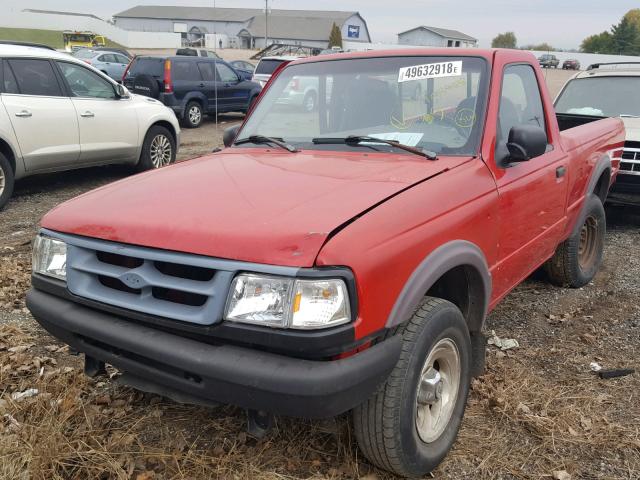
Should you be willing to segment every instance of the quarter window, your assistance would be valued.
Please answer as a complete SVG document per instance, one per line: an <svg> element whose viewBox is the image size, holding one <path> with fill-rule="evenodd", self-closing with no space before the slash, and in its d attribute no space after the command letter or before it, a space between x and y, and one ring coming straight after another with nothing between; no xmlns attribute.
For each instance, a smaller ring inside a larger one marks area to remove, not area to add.
<svg viewBox="0 0 640 480"><path fill-rule="evenodd" d="M533 125L538 126L546 130L543 105L537 80L533 68L528 65L513 65L505 68L503 79L498 121L498 134L497 143L498 147L507 144L510 128L519 125Z"/></svg>
<svg viewBox="0 0 640 480"><path fill-rule="evenodd" d="M192 61L182 61L178 60L173 62L172 69L173 79L181 81L197 81L202 79L199 71L196 62Z"/></svg>
<svg viewBox="0 0 640 480"><path fill-rule="evenodd" d="M110 99L115 98L115 92L112 84L93 72L81 66L65 62L58 62L64 76L74 97L95 98Z"/></svg>
<svg viewBox="0 0 640 480"><path fill-rule="evenodd" d="M28 59L14 59L8 61L16 80L21 94L27 95L50 96L62 96L62 92L55 75L53 68L48 60Z"/></svg>

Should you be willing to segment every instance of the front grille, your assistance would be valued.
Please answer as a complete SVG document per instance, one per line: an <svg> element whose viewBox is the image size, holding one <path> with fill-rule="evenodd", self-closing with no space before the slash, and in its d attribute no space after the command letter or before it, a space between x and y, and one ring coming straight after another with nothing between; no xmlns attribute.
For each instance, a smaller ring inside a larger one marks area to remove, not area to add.
<svg viewBox="0 0 640 480"><path fill-rule="evenodd" d="M620 173L625 174L640 175L640 142L626 142L624 148L620 165Z"/></svg>
<svg viewBox="0 0 640 480"><path fill-rule="evenodd" d="M299 268L252 263L136 246L60 233L43 229L42 234L63 240L67 245L67 290L74 295L102 304L157 317L208 326L222 321L227 295L234 276L240 272L288 276L296 276Z"/></svg>
<svg viewBox="0 0 640 480"><path fill-rule="evenodd" d="M171 252L114 244L107 242L83 239L79 242L70 243L68 247L67 270L68 289L75 295L111 305L151 315L204 325L210 325L221 320L228 289L235 270L224 268L224 261L217 266L215 259Z"/></svg>

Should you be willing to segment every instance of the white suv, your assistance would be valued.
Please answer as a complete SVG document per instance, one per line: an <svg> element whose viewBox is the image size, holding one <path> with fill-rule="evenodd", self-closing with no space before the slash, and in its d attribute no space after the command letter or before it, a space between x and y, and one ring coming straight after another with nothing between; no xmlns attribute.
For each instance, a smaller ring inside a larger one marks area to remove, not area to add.
<svg viewBox="0 0 640 480"><path fill-rule="evenodd" d="M0 45L0 209L6 204L13 191L14 180L36 174L98 165L122 163L136 166L138 170L155 169L174 162L179 144L180 128L174 113L157 100L128 93L126 88L82 61L43 46L4 44Z"/></svg>

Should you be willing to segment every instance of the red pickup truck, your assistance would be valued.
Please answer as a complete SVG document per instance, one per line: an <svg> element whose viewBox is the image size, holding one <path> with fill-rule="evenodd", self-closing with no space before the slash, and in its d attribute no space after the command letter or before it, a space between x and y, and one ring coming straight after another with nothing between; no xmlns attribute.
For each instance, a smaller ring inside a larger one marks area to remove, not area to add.
<svg viewBox="0 0 640 480"><path fill-rule="evenodd" d="M601 264L605 229L603 202L617 171L625 134L621 120L555 114L540 68L532 54L511 50L415 49L320 56L292 62L276 73L244 123L225 131L223 151L105 186L59 206L45 216L34 247L33 284L26 301L35 318L49 332L85 355L85 371L91 375L102 372L105 361L123 371L122 382L184 401L230 403L248 410L251 431L261 433L275 414L324 418L352 410L356 437L364 454L376 465L404 476L422 475L437 466L454 442L463 414L471 378L484 370L485 340L481 332L488 311L533 271L543 266L551 282L576 288L590 282ZM298 108L283 100L296 85L316 88L315 109Z"/></svg>

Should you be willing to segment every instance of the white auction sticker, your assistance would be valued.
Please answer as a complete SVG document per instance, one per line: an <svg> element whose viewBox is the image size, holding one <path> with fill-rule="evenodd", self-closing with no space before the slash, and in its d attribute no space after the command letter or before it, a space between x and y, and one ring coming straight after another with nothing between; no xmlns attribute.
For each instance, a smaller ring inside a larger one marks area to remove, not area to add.
<svg viewBox="0 0 640 480"><path fill-rule="evenodd" d="M419 65L404 67L399 70L398 83L415 80L419 80L433 78L458 76L462 75L462 61L453 61L449 62L445 62Z"/></svg>

